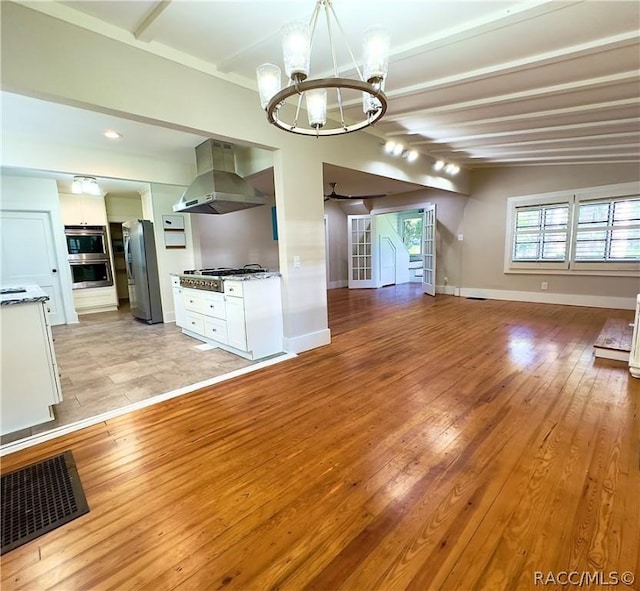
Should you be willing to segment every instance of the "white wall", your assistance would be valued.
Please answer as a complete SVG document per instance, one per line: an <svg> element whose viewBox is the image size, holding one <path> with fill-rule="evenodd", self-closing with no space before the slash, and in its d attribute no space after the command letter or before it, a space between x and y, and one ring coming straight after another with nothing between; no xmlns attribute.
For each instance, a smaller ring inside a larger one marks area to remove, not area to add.
<svg viewBox="0 0 640 591"><path fill-rule="evenodd" d="M71 271L69 264L59 199L56 181L52 179L32 178L9 175L2 171L0 209L4 211L39 211L49 213L52 224L52 232L62 297L61 307L63 312L61 315L67 323L77 323L78 319L74 306Z"/></svg>
<svg viewBox="0 0 640 591"><path fill-rule="evenodd" d="M260 206L223 215L195 214L191 216L193 225L197 227L197 231L203 268L224 267L236 267L251 263L257 263L268 269L279 270L278 241L273 239L271 204Z"/></svg>
<svg viewBox="0 0 640 591"><path fill-rule="evenodd" d="M139 193L134 192L132 193L107 193L105 196L105 202L108 221L113 222L122 223L134 219L142 218L142 208L141 197Z"/></svg>
<svg viewBox="0 0 640 591"><path fill-rule="evenodd" d="M153 221L161 295L161 300L164 322L170 322L175 321L175 312L171 280L171 273L180 273L187 269L193 269L195 266L191 218L190 214L184 214L187 247L183 249L165 248L162 215L176 215L173 211L172 206L180 197L185 190L185 186L162 185L154 183L150 185L150 190L142 195L142 202L143 218Z"/></svg>

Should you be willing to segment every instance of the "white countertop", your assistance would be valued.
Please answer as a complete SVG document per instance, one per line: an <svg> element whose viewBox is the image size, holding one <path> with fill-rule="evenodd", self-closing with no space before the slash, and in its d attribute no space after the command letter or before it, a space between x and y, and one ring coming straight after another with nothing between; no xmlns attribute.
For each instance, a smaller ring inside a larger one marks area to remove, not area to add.
<svg viewBox="0 0 640 591"><path fill-rule="evenodd" d="M35 284L14 284L10 285L0 285L0 306L37 302L44 302L49 300L49 297L45 291L39 286ZM1 293L6 290L11 290L13 293ZM16 291L18 290L25 290L23 291Z"/></svg>
<svg viewBox="0 0 640 591"><path fill-rule="evenodd" d="M274 277L281 277L281 273L273 271L258 271L240 275L225 275L221 276L217 275L205 275L176 273L171 275L176 275L181 278L210 279L221 279L225 281L243 281L267 279Z"/></svg>

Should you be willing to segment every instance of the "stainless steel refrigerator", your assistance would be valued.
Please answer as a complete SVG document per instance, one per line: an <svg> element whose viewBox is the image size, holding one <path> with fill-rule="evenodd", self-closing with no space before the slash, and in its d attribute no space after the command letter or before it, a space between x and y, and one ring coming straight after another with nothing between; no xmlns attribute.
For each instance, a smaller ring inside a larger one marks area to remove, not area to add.
<svg viewBox="0 0 640 591"><path fill-rule="evenodd" d="M130 306L132 315L150 324L163 322L159 280L153 227L153 223L148 220L131 220L122 224L123 232L124 251L127 275Z"/></svg>

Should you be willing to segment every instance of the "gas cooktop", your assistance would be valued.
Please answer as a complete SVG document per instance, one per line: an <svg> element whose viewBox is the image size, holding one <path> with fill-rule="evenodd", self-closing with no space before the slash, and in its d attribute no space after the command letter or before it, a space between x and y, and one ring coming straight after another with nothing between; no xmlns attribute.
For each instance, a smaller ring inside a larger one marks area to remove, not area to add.
<svg viewBox="0 0 640 591"><path fill-rule="evenodd" d="M214 268L190 270L185 270L183 274L188 275L215 276L224 276L241 275L266 272L267 270L257 264L247 265L241 268Z"/></svg>

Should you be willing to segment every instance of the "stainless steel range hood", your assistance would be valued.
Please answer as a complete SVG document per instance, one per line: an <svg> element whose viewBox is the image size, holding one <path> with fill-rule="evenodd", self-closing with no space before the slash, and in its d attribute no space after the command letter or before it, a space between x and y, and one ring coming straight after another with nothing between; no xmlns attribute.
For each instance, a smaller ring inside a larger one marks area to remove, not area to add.
<svg viewBox="0 0 640 591"><path fill-rule="evenodd" d="M235 157L232 144L208 140L196 147L196 160L198 175L173 207L173 212L190 213L223 214L258 206L266 204L266 199L261 195L246 181L235 172Z"/></svg>

